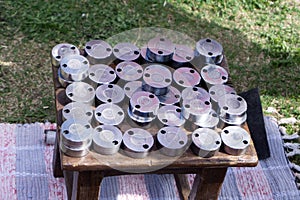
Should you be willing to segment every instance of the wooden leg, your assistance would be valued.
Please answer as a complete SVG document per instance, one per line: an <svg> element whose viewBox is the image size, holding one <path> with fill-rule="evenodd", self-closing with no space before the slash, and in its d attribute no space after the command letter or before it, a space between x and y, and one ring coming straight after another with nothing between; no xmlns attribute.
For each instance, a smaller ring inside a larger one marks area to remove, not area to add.
<svg viewBox="0 0 300 200"><path fill-rule="evenodd" d="M61 165L60 152L58 138L58 133L57 133L55 141L54 149L53 154L53 163L52 161L53 173L54 177L58 178L59 177L63 177L63 172L61 168Z"/></svg>
<svg viewBox="0 0 300 200"><path fill-rule="evenodd" d="M72 199L73 187L74 173L76 172L72 171L63 171L64 178L67 192L68 200L71 200Z"/></svg>
<svg viewBox="0 0 300 200"><path fill-rule="evenodd" d="M185 174L174 174L174 177L176 182L177 188L179 192L180 198L184 200L187 200L189 196L190 192L190 188L188 180Z"/></svg>
<svg viewBox="0 0 300 200"><path fill-rule="evenodd" d="M214 200L218 199L219 193L227 171L227 168L203 168L196 176L194 182L189 198L189 199L194 200Z"/></svg>

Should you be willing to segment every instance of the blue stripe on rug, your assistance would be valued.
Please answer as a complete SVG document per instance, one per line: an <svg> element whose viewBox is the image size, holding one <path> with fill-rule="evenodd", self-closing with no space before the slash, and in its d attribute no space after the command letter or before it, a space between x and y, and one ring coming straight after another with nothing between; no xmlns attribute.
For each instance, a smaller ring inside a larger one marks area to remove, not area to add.
<svg viewBox="0 0 300 200"><path fill-rule="evenodd" d="M17 152L16 161L16 183L17 195L19 200L24 200L33 199L39 200L48 199L49 192L48 189L48 180L44 158L43 130L41 127L36 124L26 124L24 125L17 125L15 130L16 134L16 154Z"/></svg>
<svg viewBox="0 0 300 200"><path fill-rule="evenodd" d="M238 186L236 182L235 175L233 171L233 168L228 168L223 184L221 190L220 194L218 199L221 200L238 200L242 199L242 197L238 189L237 190Z"/></svg>
<svg viewBox="0 0 300 200"><path fill-rule="evenodd" d="M100 199L103 200L117 200L119 192L119 185L118 176L114 176L110 177L105 177L102 181L100 189Z"/></svg>

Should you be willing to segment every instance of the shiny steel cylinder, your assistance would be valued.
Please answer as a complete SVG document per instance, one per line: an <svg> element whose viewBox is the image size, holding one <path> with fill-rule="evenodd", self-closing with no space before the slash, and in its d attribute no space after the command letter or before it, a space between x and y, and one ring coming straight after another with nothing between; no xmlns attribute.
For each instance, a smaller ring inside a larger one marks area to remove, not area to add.
<svg viewBox="0 0 300 200"><path fill-rule="evenodd" d="M58 69L58 80L61 86L65 88L70 84L74 82L73 81L67 80L63 77L62 77L60 69Z"/></svg>
<svg viewBox="0 0 300 200"><path fill-rule="evenodd" d="M162 37L156 37L148 41L146 54L149 59L154 61L156 62L163 63L171 61L172 58L175 50L175 46L169 39Z"/></svg>
<svg viewBox="0 0 300 200"><path fill-rule="evenodd" d="M138 64L134 62L129 61L125 61L120 63L116 66L116 70L115 68L117 74L120 79L120 80L127 81L135 81L139 79L143 76L143 68Z"/></svg>
<svg viewBox="0 0 300 200"><path fill-rule="evenodd" d="M130 99L132 95L136 92L140 91L144 91L142 89L142 81L131 81L127 83L124 86L124 91L126 96Z"/></svg>
<svg viewBox="0 0 300 200"><path fill-rule="evenodd" d="M154 143L154 140L152 135L147 131L143 129L137 128L131 128L126 131L123 136L124 150L125 153L129 156L135 158L143 158L147 156Z"/></svg>
<svg viewBox="0 0 300 200"><path fill-rule="evenodd" d="M204 58L206 63L216 64L220 64L222 62L223 58L223 48L221 44L214 40L209 38L199 40L196 44L196 55Z"/></svg>
<svg viewBox="0 0 300 200"><path fill-rule="evenodd" d="M79 49L75 46L71 44L65 43L60 43L62 44L58 44L52 48L51 55L51 62L53 66L58 67L59 67L60 63L61 60L65 57L69 55L80 55Z"/></svg>
<svg viewBox="0 0 300 200"><path fill-rule="evenodd" d="M64 106L63 111L62 109L63 120L75 119L78 120L86 121L90 123L92 122L93 114L93 110L91 106L89 105L77 102L71 102Z"/></svg>
<svg viewBox="0 0 300 200"><path fill-rule="evenodd" d="M171 84L172 80L172 75L169 69L162 65L154 64L152 65L150 65L145 68L143 76L143 90L150 92L158 96L163 95L164 95L168 92L168 88Z"/></svg>
<svg viewBox="0 0 300 200"><path fill-rule="evenodd" d="M193 87L199 84L201 79L200 74L194 69L187 67L181 67L177 69L176 69L173 74L173 78L176 83L181 87L185 88L186 87Z"/></svg>
<svg viewBox="0 0 300 200"><path fill-rule="evenodd" d="M94 150L98 153L105 155L111 155L116 153L119 151L121 143L122 143L122 133L117 127L110 125L100 125L95 128L94 131L92 138L92 145Z"/></svg>
<svg viewBox="0 0 300 200"><path fill-rule="evenodd" d="M200 87L188 87L184 89L183 89L181 93L182 99L185 100L190 101L188 100L199 99L205 101L210 101L210 96L208 92L204 89Z"/></svg>
<svg viewBox="0 0 300 200"><path fill-rule="evenodd" d="M207 158L213 156L218 152L222 142L220 137L218 133L215 131L211 129L207 128L197 128L192 134L192 142L193 142L191 146L192 151L197 155L201 157Z"/></svg>
<svg viewBox="0 0 300 200"><path fill-rule="evenodd" d="M212 109L208 116L207 120L199 122L200 123L196 122L194 123L200 127L205 128L209 128L213 129L217 128L217 127L219 123L219 117L217 113Z"/></svg>
<svg viewBox="0 0 300 200"><path fill-rule="evenodd" d="M231 94L227 94L223 96L222 100L219 101L219 110L220 108L219 115L221 120L226 123L232 125L239 125L245 122L247 118L247 112L246 114L247 108L247 102L241 97L237 95Z"/></svg>
<svg viewBox="0 0 300 200"><path fill-rule="evenodd" d="M78 102L90 105L92 105L94 104L95 92L94 88L90 85L86 83L82 82L74 82L66 87L66 94L67 96L71 101Z"/></svg>
<svg viewBox="0 0 300 200"><path fill-rule="evenodd" d="M62 76L65 80L78 81L83 81L88 75L89 64L88 60L84 57L80 55L68 55L61 60L60 65L60 71Z"/></svg>
<svg viewBox="0 0 300 200"><path fill-rule="evenodd" d="M224 149L228 154L237 156L238 155L244 154L246 152L247 148L250 144L250 136L248 132L244 129L238 126L229 126L225 128L224 128L221 133L221 137L224 144Z"/></svg>
<svg viewBox="0 0 300 200"><path fill-rule="evenodd" d="M172 57L172 66L173 68L177 68L183 66L188 66L191 61L193 60L194 56L194 51L189 47L185 45L175 44L175 49L174 53Z"/></svg>
<svg viewBox="0 0 300 200"><path fill-rule="evenodd" d="M106 42L102 40L91 40L85 44L85 49L84 49L87 55L87 58L91 64L91 65L100 64L109 64L112 60L112 47Z"/></svg>
<svg viewBox="0 0 300 200"><path fill-rule="evenodd" d="M107 65L103 64L95 64L97 65L93 65L89 68L88 73L89 78L92 82L91 86L92 85L96 86L93 88L96 88L98 84L107 84L111 83L115 80L117 76L114 70L114 69Z"/></svg>
<svg viewBox="0 0 300 200"><path fill-rule="evenodd" d="M188 147L188 138L185 131L178 127L174 127L168 126L170 127L164 127L158 131L157 135L157 139L159 143L159 146L161 146L160 151L162 154L173 157L182 155L186 150Z"/></svg>
<svg viewBox="0 0 300 200"><path fill-rule="evenodd" d="M179 103L181 98L181 92L176 88L172 86L169 86L168 88L168 92L164 95L157 96L159 99L161 104L164 105L171 105Z"/></svg>
<svg viewBox="0 0 300 200"><path fill-rule="evenodd" d="M106 103L98 106L95 110L95 117L98 122L104 125L118 125L124 120L125 114L123 110L118 106L114 104L110 103Z"/></svg>
<svg viewBox="0 0 300 200"><path fill-rule="evenodd" d="M146 123L150 122L155 119L159 108L159 99L153 94L149 92L141 91L139 92L135 92L132 96L130 100L128 111L128 114L131 118L133 120L140 123Z"/></svg>
<svg viewBox="0 0 300 200"><path fill-rule="evenodd" d="M228 74L226 70L224 68L217 65L211 64L204 66L201 70L201 76L205 82L212 85L223 84L227 82L228 80Z"/></svg>
<svg viewBox="0 0 300 200"><path fill-rule="evenodd" d="M182 111L180 107L172 105L167 105L159 108L158 113L158 118L162 124L169 126L182 126L185 122L185 120L181 113Z"/></svg>
<svg viewBox="0 0 300 200"><path fill-rule="evenodd" d="M185 100L183 102L182 109L182 113L185 119L186 119L194 123L198 123L205 122L209 117L209 115L211 111L211 104L209 101L205 101L198 99L194 99L189 101Z"/></svg>
<svg viewBox="0 0 300 200"><path fill-rule="evenodd" d="M124 99L125 95L124 90L119 86L115 84L103 84L96 89L96 95L98 102L98 104L103 103L115 103L113 104L119 103Z"/></svg>
<svg viewBox="0 0 300 200"><path fill-rule="evenodd" d="M117 43L113 48L113 53L115 57L118 61L134 61L138 59L140 55L140 49L135 45L131 43Z"/></svg>
<svg viewBox="0 0 300 200"><path fill-rule="evenodd" d="M68 156L75 157L81 157L86 156L89 152L89 146L90 148L91 142L87 147L77 148L73 148L66 146L62 143L62 142L61 140L59 145L62 152Z"/></svg>
<svg viewBox="0 0 300 200"><path fill-rule="evenodd" d="M147 48L148 50L147 46L148 45L141 47L140 53L141 61L142 64L148 63L152 63L156 61L150 59L147 55Z"/></svg>
<svg viewBox="0 0 300 200"><path fill-rule="evenodd" d="M209 93L212 100L217 103L218 102L222 100L225 94L234 94L235 96L236 92L233 87L231 87L227 85L219 84L221 85L213 85L213 86L209 88Z"/></svg>

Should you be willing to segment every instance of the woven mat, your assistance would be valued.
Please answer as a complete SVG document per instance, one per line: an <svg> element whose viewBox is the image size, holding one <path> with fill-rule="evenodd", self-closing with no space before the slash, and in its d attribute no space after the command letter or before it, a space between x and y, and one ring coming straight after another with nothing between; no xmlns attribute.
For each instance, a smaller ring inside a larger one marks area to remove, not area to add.
<svg viewBox="0 0 300 200"><path fill-rule="evenodd" d="M0 156L1 160L0 165L0 200L13 199L35 199L39 200L46 199L67 199L63 178L54 178L52 175L52 161L53 145L44 145L44 129L56 128L54 124L48 124L36 123L23 125L13 124L0 124ZM258 166L253 168L229 168L222 189L219 199L223 200L240 199L259 200L268 199L300 199L300 193L295 184L295 179L290 170L284 152L280 135L277 124L269 118L265 118L265 122L271 154L270 158L260 161ZM103 180L101 188L100 198L107 200L146 200L151 199L156 200L179 199L173 175L139 175L108 177ZM192 185L194 175L187 175Z"/></svg>

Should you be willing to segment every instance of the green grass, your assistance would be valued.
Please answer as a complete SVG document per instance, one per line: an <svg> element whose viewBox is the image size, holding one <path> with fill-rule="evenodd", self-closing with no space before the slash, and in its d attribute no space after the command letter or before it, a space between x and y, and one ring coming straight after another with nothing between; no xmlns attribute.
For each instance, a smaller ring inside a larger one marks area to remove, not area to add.
<svg viewBox="0 0 300 200"><path fill-rule="evenodd" d="M82 47L89 39L106 39L113 35L133 28L154 26L167 28L185 33L195 40L205 37L211 37L222 43L229 62L231 73L236 89L241 92L259 86L262 96L264 110L269 106L277 107L280 117L295 116L299 121L300 117L300 89L299 85L300 77L300 49L299 45L300 19L300 7L298 1L289 0L285 1L248 0L206 1L179 0L153 1L114 0L110 1L65 1L19 0L21 1L0 1L0 104L0 122L20 123L49 120L55 121L52 79L49 54L53 46L59 43L66 42ZM288 130L292 132L299 129L297 124Z"/></svg>

